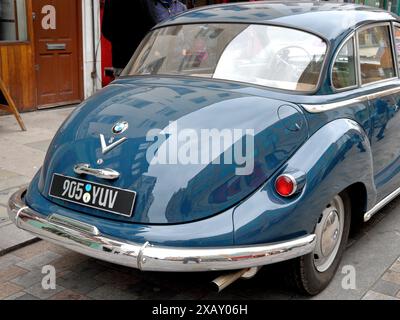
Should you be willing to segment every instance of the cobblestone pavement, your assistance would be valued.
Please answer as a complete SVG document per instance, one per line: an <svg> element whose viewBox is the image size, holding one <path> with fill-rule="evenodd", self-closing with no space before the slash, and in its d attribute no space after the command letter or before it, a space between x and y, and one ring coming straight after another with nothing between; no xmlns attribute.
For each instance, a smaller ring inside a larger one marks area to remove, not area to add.
<svg viewBox="0 0 400 320"><path fill-rule="evenodd" d="M239 299L304 299L282 284L283 275L278 266L265 267L254 279L237 282L220 293L215 293L210 284L211 280L219 274L208 273L186 274L164 273L145 273L132 269L115 265L90 258L56 246L45 241L41 241L15 251L0 258L0 299L13 300L27 300L46 299L59 300L116 299L120 300L153 299L167 300L172 299ZM369 299L400 300L400 259L393 264L362 298ZM56 290L43 290L42 285L43 275L42 268L46 265L53 265L56 270Z"/></svg>
<svg viewBox="0 0 400 320"><path fill-rule="evenodd" d="M43 241L29 244L32 239L30 235L17 229L7 219L6 206L9 196L22 185L28 183L41 164L52 137L63 120L72 111L71 107L46 111L36 112L22 115L28 127L28 133L21 133L11 117L0 117L0 136L2 140L0 147L0 299L18 300L51 299L241 299L304 299L283 284L285 272L281 265L269 266L262 269L256 277L250 280L236 282L221 293L215 293L210 286L210 281L220 274L216 273L179 274L171 273L146 273L89 258ZM329 287L314 299L400 299L400 197L382 210L367 224L352 235L349 245L337 274ZM44 290L41 284L43 279L42 268L50 264L56 268L56 290ZM342 271L344 266L352 266L356 271L356 287L349 290L343 289L342 283L345 275Z"/></svg>
<svg viewBox="0 0 400 320"><path fill-rule="evenodd" d="M6 255L0 258L0 299L72 299L76 300L85 299L183 299L220 298L218 294L214 293L208 285L214 276L208 273L191 275L189 274L143 273L137 270L114 265L93 259L55 246L49 243L42 241ZM232 299L244 299L250 296L256 297L251 289L257 284L260 278L251 285L242 283L225 291L222 297ZM43 265L53 265L57 271L57 285L56 290L43 290L41 284L43 276L41 272ZM259 286L255 291L259 297L263 297L263 286ZM276 297L277 293L272 296Z"/></svg>

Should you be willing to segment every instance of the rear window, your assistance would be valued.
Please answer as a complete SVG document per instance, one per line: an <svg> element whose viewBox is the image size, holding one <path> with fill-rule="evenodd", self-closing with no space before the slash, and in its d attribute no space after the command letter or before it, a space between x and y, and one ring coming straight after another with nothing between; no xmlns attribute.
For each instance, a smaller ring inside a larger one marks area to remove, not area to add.
<svg viewBox="0 0 400 320"><path fill-rule="evenodd" d="M245 82L275 88L302 92L316 90L327 48L326 44L321 38L306 32L284 27L261 25L231 24L192 24L187 25L170 26L153 31L144 41L125 70L123 75L178 75L210 78Z"/></svg>

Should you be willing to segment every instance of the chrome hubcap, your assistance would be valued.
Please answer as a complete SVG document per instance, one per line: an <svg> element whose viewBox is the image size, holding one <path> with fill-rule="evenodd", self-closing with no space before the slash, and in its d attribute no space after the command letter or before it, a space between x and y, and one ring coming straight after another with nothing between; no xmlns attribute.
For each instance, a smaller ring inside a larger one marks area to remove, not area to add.
<svg viewBox="0 0 400 320"><path fill-rule="evenodd" d="M330 255L334 249L338 241L339 229L340 227L338 214L336 210L332 210L328 215L327 219L325 220L325 224L323 227L321 243L321 250L323 255L326 256Z"/></svg>
<svg viewBox="0 0 400 320"><path fill-rule="evenodd" d="M340 196L336 196L324 210L318 223L316 228L317 242L314 252L314 265L319 272L323 272L329 269L334 261L339 249L343 233L344 217L344 205Z"/></svg>

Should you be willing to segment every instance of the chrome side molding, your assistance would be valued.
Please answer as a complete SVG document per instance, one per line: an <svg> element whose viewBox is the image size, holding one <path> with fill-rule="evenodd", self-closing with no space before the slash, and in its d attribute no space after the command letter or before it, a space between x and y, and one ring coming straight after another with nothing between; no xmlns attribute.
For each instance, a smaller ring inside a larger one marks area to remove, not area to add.
<svg viewBox="0 0 400 320"><path fill-rule="evenodd" d="M382 200L379 202L371 209L367 212L365 213L364 218L364 222L368 222L372 217L374 215L381 209L393 200L398 196L400 195L400 188L397 189Z"/></svg>
<svg viewBox="0 0 400 320"><path fill-rule="evenodd" d="M368 97L366 94L365 96L361 96L356 98L341 101L337 102L322 104L318 104L314 105L310 104L301 104L306 110L307 111L311 113L318 113L336 109L363 102L368 101Z"/></svg>
<svg viewBox="0 0 400 320"><path fill-rule="evenodd" d="M89 164L76 164L74 168L74 172L79 175L89 175L94 176L98 178L109 180L115 180L119 178L120 177L120 173L112 169L104 168L106 169L97 169L91 168Z"/></svg>
<svg viewBox="0 0 400 320"><path fill-rule="evenodd" d="M306 110L311 113L318 113L327 111L359 103L365 102L365 101L377 99L382 97L400 92L400 86L395 86L397 87L385 90L370 94L364 95L354 98L331 103L321 104L301 104Z"/></svg>

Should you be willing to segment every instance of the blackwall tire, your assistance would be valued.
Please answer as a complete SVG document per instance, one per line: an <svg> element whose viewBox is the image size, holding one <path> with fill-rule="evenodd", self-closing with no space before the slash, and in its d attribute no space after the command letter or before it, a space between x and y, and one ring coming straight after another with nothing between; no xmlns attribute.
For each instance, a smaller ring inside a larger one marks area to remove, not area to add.
<svg viewBox="0 0 400 320"><path fill-rule="evenodd" d="M300 293L313 296L318 294L324 290L329 284L335 275L347 245L351 221L351 203L348 194L342 193L334 198L327 207L322 214L320 219L316 228L317 240L316 250L312 253L293 260L289 262L290 269L289 281L297 288ZM339 213L331 213L335 209L328 210L333 203L343 203L343 210L342 221L335 221L342 215ZM336 231L340 236L336 245L329 237L333 238ZM335 231L337 226L342 225L342 230ZM333 257L329 256L329 253L334 253ZM324 230L321 234L321 229Z"/></svg>

